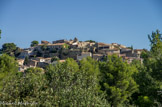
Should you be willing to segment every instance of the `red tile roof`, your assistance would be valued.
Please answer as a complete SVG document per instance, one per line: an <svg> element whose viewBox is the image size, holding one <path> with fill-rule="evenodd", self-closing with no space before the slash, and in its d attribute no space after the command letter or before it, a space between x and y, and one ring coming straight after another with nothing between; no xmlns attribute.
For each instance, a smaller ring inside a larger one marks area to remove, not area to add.
<svg viewBox="0 0 162 107"><path fill-rule="evenodd" d="M111 44L100 43L99 41L98 45L103 46L109 45Z"/></svg>

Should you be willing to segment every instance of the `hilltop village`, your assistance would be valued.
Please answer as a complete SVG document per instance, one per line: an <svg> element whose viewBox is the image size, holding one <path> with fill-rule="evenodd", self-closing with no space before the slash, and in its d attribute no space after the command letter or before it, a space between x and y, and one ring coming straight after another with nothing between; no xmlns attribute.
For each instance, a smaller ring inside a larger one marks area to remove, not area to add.
<svg viewBox="0 0 162 107"><path fill-rule="evenodd" d="M87 57L91 57L96 60L101 61L108 55L116 54L120 57L122 57L123 61L128 61L126 62L130 63L135 59L141 61L142 64L142 60L140 57L142 50L143 49L133 49L120 44L114 43L109 44L97 42L91 40L87 41L80 41L76 38L72 39L74 40L58 40L54 41L51 43L47 41L41 41L41 43L35 46L29 48L23 49L23 50L17 58L18 60L17 59L19 66L19 71L22 72L28 68L31 67L36 67L45 68L47 64L48 65L51 64L55 64L59 61L60 62L66 62L64 61L68 58L72 58L77 61L82 60L82 59Z"/></svg>

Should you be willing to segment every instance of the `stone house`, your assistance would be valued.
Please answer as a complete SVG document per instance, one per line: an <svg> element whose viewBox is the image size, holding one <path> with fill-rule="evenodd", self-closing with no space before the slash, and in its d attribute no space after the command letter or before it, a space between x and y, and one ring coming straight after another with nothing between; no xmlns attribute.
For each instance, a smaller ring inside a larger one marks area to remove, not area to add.
<svg viewBox="0 0 162 107"><path fill-rule="evenodd" d="M45 58L41 57L37 57L33 59L37 60L35 61L41 62L45 62Z"/></svg>
<svg viewBox="0 0 162 107"><path fill-rule="evenodd" d="M52 44L47 46L47 48L51 49L50 50L54 49L58 50L62 49L65 44L66 43L55 43L57 44ZM65 47L64 46L64 48L65 48Z"/></svg>
<svg viewBox="0 0 162 107"><path fill-rule="evenodd" d="M49 65L49 63L43 62L38 62L37 65L37 67L44 68Z"/></svg>
<svg viewBox="0 0 162 107"><path fill-rule="evenodd" d="M24 59L18 59L17 61L19 66L23 66L24 62Z"/></svg>
<svg viewBox="0 0 162 107"><path fill-rule="evenodd" d="M37 67L35 66L39 67L44 68L48 65L51 64L51 58L35 57L37 58L32 58L32 59L29 64L32 66Z"/></svg>
<svg viewBox="0 0 162 107"><path fill-rule="evenodd" d="M120 52L122 54L126 54L127 57L135 57L140 58L140 56L143 50L141 49L134 49L136 50L128 49L121 49Z"/></svg>
<svg viewBox="0 0 162 107"><path fill-rule="evenodd" d="M87 48L90 43L88 42L79 42L78 44L78 48Z"/></svg>
<svg viewBox="0 0 162 107"><path fill-rule="evenodd" d="M103 58L103 54L93 54L92 57L94 60L101 60Z"/></svg>
<svg viewBox="0 0 162 107"><path fill-rule="evenodd" d="M51 63L51 59L53 58L45 58L45 63L46 63L50 64Z"/></svg>
<svg viewBox="0 0 162 107"><path fill-rule="evenodd" d="M52 51L54 49L58 50L62 49L65 43L58 43L54 44L40 44L34 48L39 51L43 51L42 48L42 46L46 46L47 48L47 50Z"/></svg>
<svg viewBox="0 0 162 107"><path fill-rule="evenodd" d="M133 60L137 60L141 62L141 65L143 63L143 59L134 57L126 57L125 56L124 61L127 61L128 64L132 63Z"/></svg>
<svg viewBox="0 0 162 107"><path fill-rule="evenodd" d="M92 57L92 53L90 52L83 52L79 55L77 55L77 60L82 60L84 58L88 57Z"/></svg>
<svg viewBox="0 0 162 107"><path fill-rule="evenodd" d="M120 44L119 47L120 48L126 48L126 46Z"/></svg>
<svg viewBox="0 0 162 107"><path fill-rule="evenodd" d="M41 44L50 44L50 42L46 41L41 41Z"/></svg>
<svg viewBox="0 0 162 107"><path fill-rule="evenodd" d="M144 49L135 49L134 52L134 56L140 58L141 54L143 50Z"/></svg>
<svg viewBox="0 0 162 107"><path fill-rule="evenodd" d="M126 57L134 57L134 50L126 48L122 49L124 48L120 49L120 53L122 54L126 54Z"/></svg>
<svg viewBox="0 0 162 107"><path fill-rule="evenodd" d="M26 57L29 57L29 55L28 51L22 51L18 57L18 58L23 59Z"/></svg>
<svg viewBox="0 0 162 107"><path fill-rule="evenodd" d="M78 42L75 42L71 44L70 47L71 48L75 49L78 48Z"/></svg>
<svg viewBox="0 0 162 107"><path fill-rule="evenodd" d="M122 53L133 50L129 48L123 48L119 50L121 51L120 52Z"/></svg>
<svg viewBox="0 0 162 107"><path fill-rule="evenodd" d="M23 49L23 50L17 58L24 59L26 57L28 57L34 55L34 48L32 46L31 48L27 48Z"/></svg>
<svg viewBox="0 0 162 107"><path fill-rule="evenodd" d="M109 55L116 54L120 54L120 50L118 49L101 49L103 50L98 50L98 52L96 53L100 54Z"/></svg>
<svg viewBox="0 0 162 107"><path fill-rule="evenodd" d="M81 50L80 49L76 49L68 50L65 49L61 51L63 52L61 53L59 58L61 59L74 58L72 59L77 60L77 55L80 55L81 54Z"/></svg>
<svg viewBox="0 0 162 107"><path fill-rule="evenodd" d="M60 39L62 40L57 40L52 42L53 44L62 43L68 43L68 41L64 39Z"/></svg>
<svg viewBox="0 0 162 107"><path fill-rule="evenodd" d="M119 44L117 43L112 43L113 46L119 46Z"/></svg>
<svg viewBox="0 0 162 107"><path fill-rule="evenodd" d="M27 64L27 66L32 67L36 67L38 62L37 60L29 60Z"/></svg>
<svg viewBox="0 0 162 107"><path fill-rule="evenodd" d="M71 44L70 47L76 49L77 48L82 49L91 48L94 44L95 46L95 43L85 42L75 42Z"/></svg>
<svg viewBox="0 0 162 107"><path fill-rule="evenodd" d="M97 48L98 50L107 49L114 49L114 46L110 44L101 43L97 43Z"/></svg>
<svg viewBox="0 0 162 107"><path fill-rule="evenodd" d="M107 52L109 54L120 54L120 49L108 49Z"/></svg>

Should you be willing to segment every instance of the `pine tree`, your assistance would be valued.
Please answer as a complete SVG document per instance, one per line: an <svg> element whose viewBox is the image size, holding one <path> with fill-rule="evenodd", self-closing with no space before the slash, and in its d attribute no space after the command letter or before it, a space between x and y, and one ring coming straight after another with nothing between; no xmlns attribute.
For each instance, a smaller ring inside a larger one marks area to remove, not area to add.
<svg viewBox="0 0 162 107"><path fill-rule="evenodd" d="M137 70L137 69L129 65L125 62L124 63L120 57L119 59L117 55L112 55L107 57L104 62L100 62L99 66L100 66L101 77L100 86L101 84L101 89L102 91L106 91L107 97L108 102L110 102L112 107L113 106L116 107L123 103L127 101L130 96L135 92L137 91L137 88L138 86L134 80L132 76L133 73L138 71Z"/></svg>

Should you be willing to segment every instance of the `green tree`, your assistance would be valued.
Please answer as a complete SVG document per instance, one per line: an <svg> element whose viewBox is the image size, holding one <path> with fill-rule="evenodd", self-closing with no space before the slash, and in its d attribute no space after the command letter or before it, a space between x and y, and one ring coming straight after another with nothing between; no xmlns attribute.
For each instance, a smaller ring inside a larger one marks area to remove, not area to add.
<svg viewBox="0 0 162 107"><path fill-rule="evenodd" d="M97 91L93 88L97 86L96 79L95 77L91 82L90 85L87 85L87 78L83 78L87 75L85 72L79 71L71 71L76 69L76 65L74 66L70 64L72 60L68 59L69 60L65 63L59 63L54 66L53 65L49 65L46 70L46 72L44 72L37 68L31 68L22 73L19 72L15 74L10 76L5 82L6 83L2 90L0 92L0 99L6 102L33 102L37 102L37 106L51 107L52 106L69 106L108 106L108 104L103 95L98 95ZM70 65L72 66L67 66Z"/></svg>
<svg viewBox="0 0 162 107"><path fill-rule="evenodd" d="M100 72L99 67L99 66L98 62L91 58L92 57L86 57L88 58L83 58L79 63L80 67L80 71L87 73L85 74L87 75L83 78L87 78L87 83L85 84L90 85L91 85L91 81L93 81L95 77L96 81L97 84L95 88L98 92L100 92L99 77Z"/></svg>
<svg viewBox="0 0 162 107"><path fill-rule="evenodd" d="M72 60L73 59L69 59L65 61L67 62L56 64L58 65L53 66L49 66L47 69L46 75L49 82L49 87L51 87L53 91L51 92L55 99L54 98L54 102L60 101L57 103L55 103L55 106L102 106L108 106L108 102L107 104L105 99L104 101L104 96L102 95L98 95L97 91L95 88L97 84L97 81L95 77L90 81L89 80L89 78L85 78L89 76L85 71L78 71L77 63ZM87 82L89 82L90 83L88 85ZM91 76L93 76L92 74Z"/></svg>
<svg viewBox="0 0 162 107"><path fill-rule="evenodd" d="M152 102L148 96L140 96L139 98L138 96L138 100L137 103L139 107L153 107L153 100Z"/></svg>
<svg viewBox="0 0 162 107"><path fill-rule="evenodd" d="M66 59L67 60L63 63L62 64L63 68L66 69L67 69L71 72L75 72L79 71L79 67L77 63L74 59L70 58Z"/></svg>
<svg viewBox="0 0 162 107"><path fill-rule="evenodd" d="M136 82L139 86L139 91L133 94L132 97L134 99L132 99L134 103L135 104L139 106L146 107L150 107L155 106L158 101L159 104L162 98L159 94L158 96L158 92L160 89L160 85L158 81L156 81L155 77L154 79L152 74L151 72L152 68L151 67L154 62L149 58L150 56L150 51L149 54L146 50L146 52L144 52L142 56L144 59L144 64L142 64L138 61L134 60L131 64L131 65L136 67L137 68L139 72L135 73L133 76Z"/></svg>
<svg viewBox="0 0 162 107"><path fill-rule="evenodd" d="M0 87L1 89L3 79L7 77L9 74L10 73L17 72L18 70L17 62L16 62L14 58L6 54L4 54L0 56Z"/></svg>
<svg viewBox="0 0 162 107"><path fill-rule="evenodd" d="M29 69L25 70L25 74L28 73L32 73L40 75L40 73L44 73L44 70L43 69L38 67L34 68L30 67L32 68L27 68Z"/></svg>
<svg viewBox="0 0 162 107"><path fill-rule="evenodd" d="M11 57L6 54L4 54L0 56L0 72L12 72L17 71L17 64L16 60L12 57Z"/></svg>
<svg viewBox="0 0 162 107"><path fill-rule="evenodd" d="M22 51L19 47L16 47L16 50L14 52L14 56L17 57L19 56Z"/></svg>
<svg viewBox="0 0 162 107"><path fill-rule="evenodd" d="M29 57L27 56L26 56L23 64L26 65L27 65L29 61Z"/></svg>
<svg viewBox="0 0 162 107"><path fill-rule="evenodd" d="M32 41L30 46L33 47L38 45L39 43L39 42L35 40L33 41Z"/></svg>
<svg viewBox="0 0 162 107"><path fill-rule="evenodd" d="M161 35L159 30L155 31L157 32L152 32L152 33L151 37L150 35L148 36L151 44L150 43L151 48L150 53L147 53L147 56L149 57L145 58L145 62L146 62L148 63L143 63L146 65L147 69L147 71L149 71L153 78L154 78L158 81L162 81L162 61L161 63L162 57L162 33Z"/></svg>
<svg viewBox="0 0 162 107"><path fill-rule="evenodd" d="M91 58L92 57L86 57L88 58L83 58L80 62L80 68L81 70L86 72L90 75L98 75L99 73L99 67L98 62Z"/></svg>
<svg viewBox="0 0 162 107"><path fill-rule="evenodd" d="M116 55L106 57L104 62L100 62L99 67L100 67L101 77L100 86L101 84L101 89L102 91L106 91L107 96L107 100L111 103L111 106L115 106L116 107L125 102L129 100L128 99L132 94L138 90L138 86L132 77L133 73L138 72L136 68L127 64L126 62L123 62L121 58L120 58Z"/></svg>
<svg viewBox="0 0 162 107"><path fill-rule="evenodd" d="M158 91L160 88L159 84L153 79L149 73L143 70L144 71L139 72L135 77L135 80L136 82L139 86L139 91L136 95L138 99L136 102L136 104L138 104L139 106L144 103L141 101L141 98L143 98L143 96L148 96L146 97L152 101L149 101L149 103L152 102L152 104L148 105L147 106L147 102L145 106L148 107L152 107L155 101L160 101L161 99L159 95L158 97Z"/></svg>
<svg viewBox="0 0 162 107"><path fill-rule="evenodd" d="M40 102L41 105L43 101L44 100L40 98L44 95L46 86L46 81L43 75L44 75L40 69L38 68L30 68L25 71L25 73L19 72L16 73L9 76L8 77L5 82L4 86L1 91L0 94L0 99L6 102L21 102L25 103L26 102L31 103L33 102L38 103L38 107ZM28 106L30 106L29 104Z"/></svg>
<svg viewBox="0 0 162 107"><path fill-rule="evenodd" d="M139 99L142 99L142 97L146 96L151 100L153 104L157 103L157 102L162 104L162 100L161 102L162 96L158 94L158 91L162 90L162 72L162 61L161 63L162 57L162 35L159 30L156 30L156 32L152 32L152 34L150 35L148 35L148 37L150 41L150 47L151 47L150 51L144 51L141 56L145 60L143 61L145 68L145 69L139 73L136 77L137 78L136 80L140 87L139 88L141 96L139 96ZM139 101L138 99L138 103L139 105Z"/></svg>
<svg viewBox="0 0 162 107"><path fill-rule="evenodd" d="M82 72L86 72L88 77L85 77L88 78L90 77L88 76L92 76L93 74L93 78L96 77L94 78L98 78L100 71L99 70L99 66L98 62L91 58L92 57L86 57L88 58L83 58L80 62L80 69Z"/></svg>
<svg viewBox="0 0 162 107"><path fill-rule="evenodd" d="M162 55L162 33L161 35L159 30L156 30L156 32L152 32L152 35L148 35L148 37L150 41L151 45L150 43L151 49L152 50L150 50L154 56L159 57L161 57Z"/></svg>
<svg viewBox="0 0 162 107"><path fill-rule="evenodd" d="M6 43L2 45L2 53L4 53L8 54L12 56L14 56L14 52L16 49L16 45L13 43Z"/></svg>

